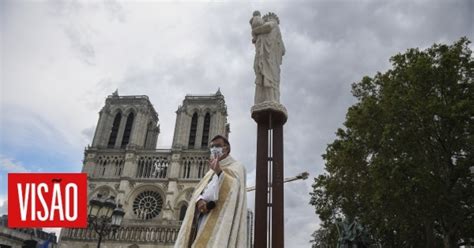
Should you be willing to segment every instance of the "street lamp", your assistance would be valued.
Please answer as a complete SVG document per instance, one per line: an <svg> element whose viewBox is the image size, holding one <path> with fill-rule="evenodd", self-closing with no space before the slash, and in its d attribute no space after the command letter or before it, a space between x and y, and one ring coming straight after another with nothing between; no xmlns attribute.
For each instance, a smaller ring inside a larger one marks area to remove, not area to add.
<svg viewBox="0 0 474 248"><path fill-rule="evenodd" d="M102 237L107 236L111 232L115 233L120 226L123 220L123 217L125 214L121 204L116 205L115 201L115 197L111 196L107 199L102 198L102 194L98 194L97 196L92 198L89 202L89 211L88 217L89 227L93 227L94 231L99 235L99 238L97 248L100 248Z"/></svg>

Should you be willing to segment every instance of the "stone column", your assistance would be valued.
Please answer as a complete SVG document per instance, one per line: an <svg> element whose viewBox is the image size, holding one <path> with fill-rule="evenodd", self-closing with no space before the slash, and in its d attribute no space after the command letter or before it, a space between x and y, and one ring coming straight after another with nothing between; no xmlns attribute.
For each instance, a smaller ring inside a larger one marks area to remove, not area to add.
<svg viewBox="0 0 474 248"><path fill-rule="evenodd" d="M122 178L134 178L136 174L137 165L137 161L136 150L132 149L133 150L127 150L126 154L125 155L125 161L122 173Z"/></svg>
<svg viewBox="0 0 474 248"><path fill-rule="evenodd" d="M99 119L97 123L96 129L94 135L92 145L92 147L97 147L107 145L102 143L102 137L104 133L107 130L104 130L106 118L107 113L106 112L103 108L99 113Z"/></svg>
<svg viewBox="0 0 474 248"><path fill-rule="evenodd" d="M215 123L217 119L216 112L211 112L211 115L209 131L209 144L211 140L217 133L216 132L216 130L217 130L215 126Z"/></svg>
<svg viewBox="0 0 474 248"><path fill-rule="evenodd" d="M169 166L167 175L170 180L177 180L179 177L180 164L181 156L181 151L180 149L178 150L173 150L171 157L171 161Z"/></svg>
<svg viewBox="0 0 474 248"><path fill-rule="evenodd" d="M134 119L130 136L129 143L130 144L134 144L138 145L138 135L140 128L140 123L142 116L141 111L137 112Z"/></svg>
<svg viewBox="0 0 474 248"><path fill-rule="evenodd" d="M155 123L152 124L153 128L153 132L151 146L152 149L156 149L157 144L160 132L160 128L158 125L157 127Z"/></svg>
<svg viewBox="0 0 474 248"><path fill-rule="evenodd" d="M225 125L223 119L223 115L220 111L216 112L216 117L215 126L214 126L216 134L224 135L225 133L225 129L222 127Z"/></svg>
<svg viewBox="0 0 474 248"><path fill-rule="evenodd" d="M116 202L121 204L124 205L125 201L126 192L130 192L130 182L131 181L122 179L119 184L118 187L117 189L116 187L117 193L116 198Z"/></svg>
<svg viewBox="0 0 474 248"><path fill-rule="evenodd" d="M86 152L84 159L84 164L82 169L82 173L87 173L88 175L88 177L92 177L93 175L96 163L95 162L96 153L94 152Z"/></svg>
<svg viewBox="0 0 474 248"><path fill-rule="evenodd" d="M170 167L168 169L168 177L169 179L167 191L166 193L167 197L166 202L168 202L169 201L171 205L171 209L168 211L164 211L163 214L163 218L165 218L169 220L175 220L175 215L174 210L176 198L177 197L179 193L177 185L177 181L179 177L180 164L181 156L181 150L177 150L172 152L171 159Z"/></svg>
<svg viewBox="0 0 474 248"><path fill-rule="evenodd" d="M191 125L192 116L191 116L186 113L182 115L182 121L180 125L180 143L182 146L183 147L187 147L189 142L189 138ZM191 148L193 147L189 147L187 148Z"/></svg>
<svg viewBox="0 0 474 248"><path fill-rule="evenodd" d="M195 143L194 148L196 149L200 149L201 147L202 137L203 133L204 121L204 113L199 113L198 115L198 119L196 135Z"/></svg>
<svg viewBox="0 0 474 248"><path fill-rule="evenodd" d="M121 146L122 141L124 132L127 119L128 115L127 116L123 115L121 119L119 127L115 144L114 148L120 148Z"/></svg>
<svg viewBox="0 0 474 248"><path fill-rule="evenodd" d="M153 126L151 125L146 124L144 129L145 137L143 144L143 148L146 149L150 149L152 146L152 141L154 134Z"/></svg>
<svg viewBox="0 0 474 248"><path fill-rule="evenodd" d="M92 147L103 148L107 147L112 127L113 119L115 117L112 117L110 111L105 111L107 112L103 112L100 118L100 122L102 122L103 123L98 125L101 125L96 128L96 133L94 138L98 140L97 141L95 145Z"/></svg>
<svg viewBox="0 0 474 248"><path fill-rule="evenodd" d="M146 137L148 133L148 126L149 118L151 118L147 115L144 115L142 119L142 122L140 128L138 132L138 146L144 148L146 144L145 143ZM150 130L150 134L152 133Z"/></svg>
<svg viewBox="0 0 474 248"><path fill-rule="evenodd" d="M144 147L144 143L146 134L147 133L146 122L147 116L143 111L139 111L134 122L130 139L130 144L134 144L138 146L139 147Z"/></svg>
<svg viewBox="0 0 474 248"><path fill-rule="evenodd" d="M100 148L106 148L108 145L109 140L111 132L112 132L113 120L113 118L116 116L112 116L111 113L107 113L106 117L104 121L104 124L101 135L100 136L99 144Z"/></svg>
<svg viewBox="0 0 474 248"><path fill-rule="evenodd" d="M108 145L108 143L112 129L113 122L113 118L111 113L109 112L107 112L105 116L104 125L101 132L99 143L102 146L100 147L106 148Z"/></svg>
<svg viewBox="0 0 474 248"><path fill-rule="evenodd" d="M180 125L182 121L182 117L183 113L182 111L178 109L176 112L177 116L176 117L175 127L174 131L173 142L172 147L175 148L179 147L181 145L180 142L180 134L179 129L180 131Z"/></svg>

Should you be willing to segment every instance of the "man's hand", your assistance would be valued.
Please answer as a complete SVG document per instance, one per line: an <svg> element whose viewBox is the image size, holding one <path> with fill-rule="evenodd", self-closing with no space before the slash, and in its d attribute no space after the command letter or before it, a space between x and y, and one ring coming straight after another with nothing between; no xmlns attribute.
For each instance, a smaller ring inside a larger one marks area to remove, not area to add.
<svg viewBox="0 0 474 248"><path fill-rule="evenodd" d="M209 166L215 173L219 175L220 174L222 170L219 163L219 157L212 159L209 160Z"/></svg>
<svg viewBox="0 0 474 248"><path fill-rule="evenodd" d="M196 203L196 205L198 209L201 213L206 214L208 213L208 210L206 204L207 206L207 202L205 200L201 199Z"/></svg>

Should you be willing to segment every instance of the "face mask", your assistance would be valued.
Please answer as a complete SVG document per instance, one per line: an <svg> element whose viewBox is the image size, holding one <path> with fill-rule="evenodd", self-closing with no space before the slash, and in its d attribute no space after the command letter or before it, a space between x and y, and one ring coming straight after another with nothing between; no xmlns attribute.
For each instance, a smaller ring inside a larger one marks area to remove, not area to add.
<svg viewBox="0 0 474 248"><path fill-rule="evenodd" d="M210 148L211 158L213 159L221 157L223 154L223 148L221 147L212 147Z"/></svg>

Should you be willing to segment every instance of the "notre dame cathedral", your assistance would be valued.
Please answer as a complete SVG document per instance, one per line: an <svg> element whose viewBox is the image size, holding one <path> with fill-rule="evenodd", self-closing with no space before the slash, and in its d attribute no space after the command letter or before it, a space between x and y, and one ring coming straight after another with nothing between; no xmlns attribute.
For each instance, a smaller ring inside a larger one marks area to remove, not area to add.
<svg viewBox="0 0 474 248"><path fill-rule="evenodd" d="M99 194L106 197L114 196L117 202L121 203L126 213L121 226L113 237L112 233L103 239L101 247L127 248L132 247L173 247L177 235L191 196L195 186L208 170L208 141L217 134L228 136L227 110L223 94L219 90L213 95L187 95L177 112L173 141L170 149L155 149L160 131L158 114L147 96L119 96L117 92L107 97L104 106L99 113L99 118L91 146L85 148L82 172L88 174L88 199ZM69 229L63 228L60 237L60 247L96 247L98 237L92 229Z"/></svg>

